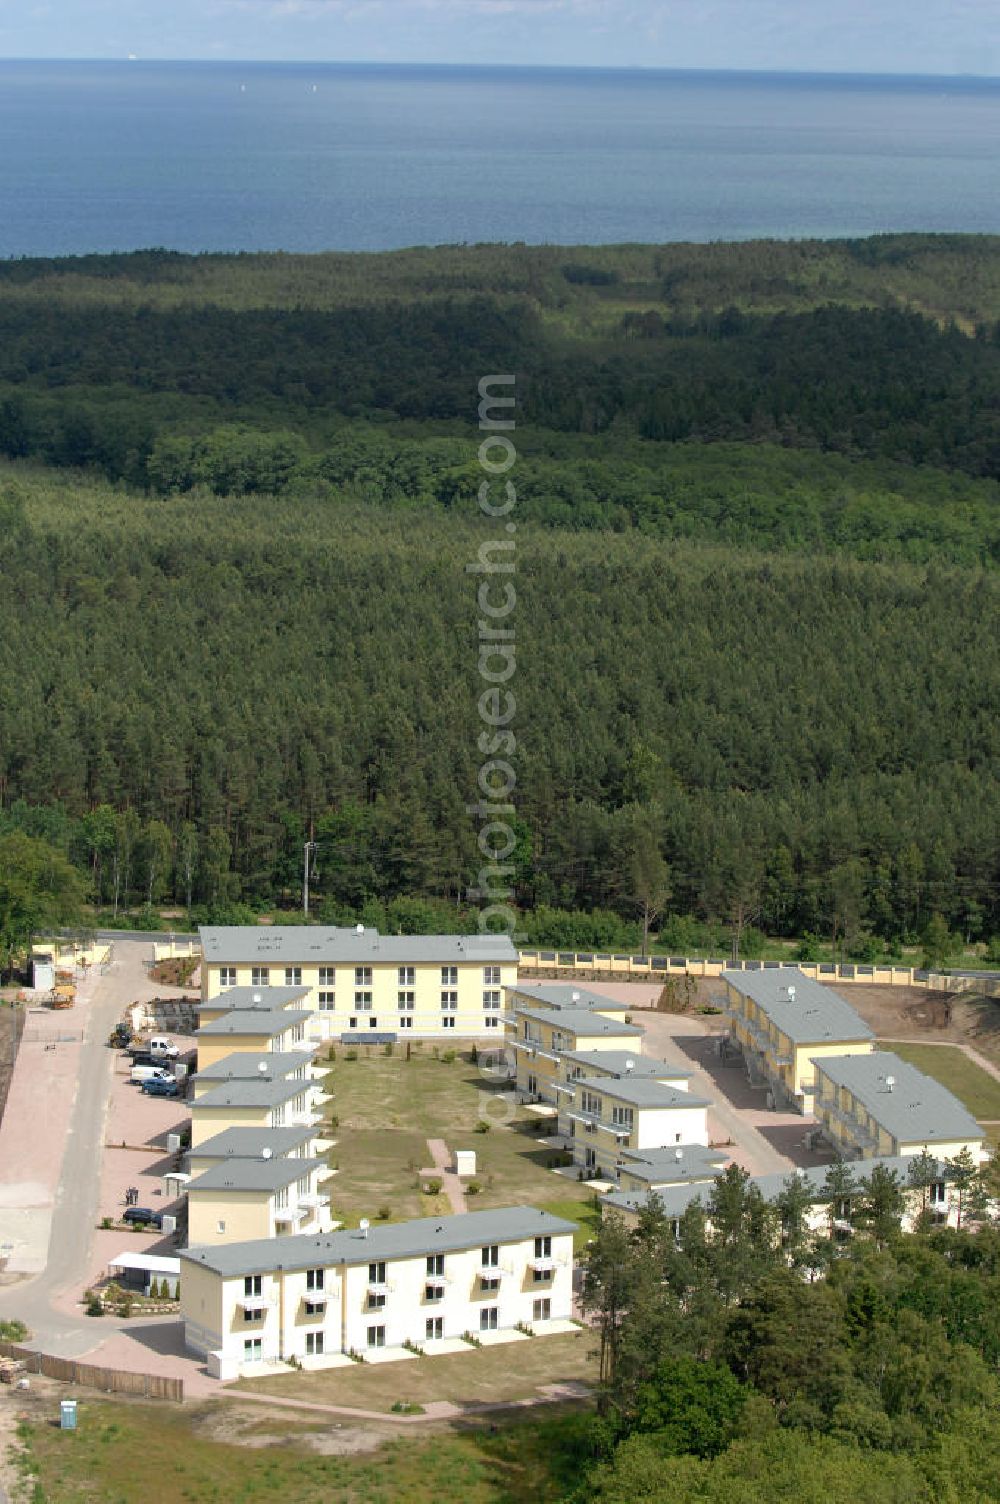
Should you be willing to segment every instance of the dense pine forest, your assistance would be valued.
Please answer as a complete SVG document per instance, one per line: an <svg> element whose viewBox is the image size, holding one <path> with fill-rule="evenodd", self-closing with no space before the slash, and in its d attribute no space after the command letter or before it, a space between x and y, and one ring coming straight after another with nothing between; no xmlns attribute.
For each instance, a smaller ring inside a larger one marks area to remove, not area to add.
<svg viewBox="0 0 1000 1504"><path fill-rule="evenodd" d="M831 244L592 248L467 247L368 256L187 258L163 252L0 265L0 494L4 627L0 645L0 830L52 844L84 874L92 902L118 913L171 901L199 914L249 914L258 904L295 903L305 839L316 839L315 912L403 927L465 926L479 862L470 815L479 764L475 579L465 571L490 529L477 509L477 380L491 369L518 374L516 893L529 937L563 945L637 945L644 919L671 949L753 942L755 932L823 936L854 957L930 937L938 951L1000 935L998 754L1000 543L1000 244L987 238L902 236Z"/></svg>

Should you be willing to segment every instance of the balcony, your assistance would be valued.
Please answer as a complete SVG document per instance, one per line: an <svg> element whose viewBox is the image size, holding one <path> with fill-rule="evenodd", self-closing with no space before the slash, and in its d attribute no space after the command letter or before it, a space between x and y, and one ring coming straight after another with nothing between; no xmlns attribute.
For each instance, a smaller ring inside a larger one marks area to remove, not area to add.
<svg viewBox="0 0 1000 1504"><path fill-rule="evenodd" d="M273 1303L269 1297L259 1296L243 1296L238 1303L238 1308L242 1313L245 1320L261 1320L266 1314L268 1309Z"/></svg>
<svg viewBox="0 0 1000 1504"><path fill-rule="evenodd" d="M299 1197L299 1207L312 1211L322 1210L330 1206L330 1196L319 1192L315 1192Z"/></svg>

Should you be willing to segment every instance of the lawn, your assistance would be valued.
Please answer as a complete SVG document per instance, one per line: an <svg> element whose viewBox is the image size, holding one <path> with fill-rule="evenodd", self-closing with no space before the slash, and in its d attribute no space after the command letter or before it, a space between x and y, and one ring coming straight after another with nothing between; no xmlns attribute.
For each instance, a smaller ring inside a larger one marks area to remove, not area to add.
<svg viewBox="0 0 1000 1504"><path fill-rule="evenodd" d="M553 1174L550 1167L556 1152L545 1144L534 1117L504 1100L502 1083L482 1072L477 1064L451 1050L413 1049L408 1060L401 1051L388 1057L381 1048L357 1052L352 1060L339 1045L324 1085L334 1098L331 1109L338 1121L329 1158L338 1173L328 1184L334 1217L353 1225L359 1217L398 1219L441 1214L449 1209L445 1199L422 1194L420 1172L433 1165L427 1139L443 1139L450 1151L461 1147L476 1150L478 1194L466 1198L469 1209L525 1203L543 1205L558 1201L565 1216L569 1205L586 1204L592 1195L587 1186ZM488 1132L475 1132L482 1122L490 1125Z"/></svg>
<svg viewBox="0 0 1000 1504"><path fill-rule="evenodd" d="M891 1042L884 1044L884 1048L892 1051L944 1085L958 1097L973 1115L982 1120L1000 1120L1000 1083L954 1046Z"/></svg>
<svg viewBox="0 0 1000 1504"><path fill-rule="evenodd" d="M397 1402L426 1404L430 1401L449 1401L456 1405L514 1401L535 1395L541 1386L564 1382L597 1382L594 1332L581 1328L572 1333L527 1339L458 1353L407 1359L392 1364L364 1365L241 1380L237 1387L287 1398L386 1412Z"/></svg>
<svg viewBox="0 0 1000 1504"><path fill-rule="evenodd" d="M76 1432L61 1432L46 1413L18 1426L26 1469L38 1481L30 1495L34 1504L203 1504L401 1504L552 1504L565 1493L555 1474L561 1469L564 1482L576 1476L580 1462L559 1413L501 1428L468 1426L456 1431L408 1429L399 1440L376 1442L375 1449L352 1453L328 1422L290 1420L255 1406L224 1404L180 1407L82 1399Z"/></svg>

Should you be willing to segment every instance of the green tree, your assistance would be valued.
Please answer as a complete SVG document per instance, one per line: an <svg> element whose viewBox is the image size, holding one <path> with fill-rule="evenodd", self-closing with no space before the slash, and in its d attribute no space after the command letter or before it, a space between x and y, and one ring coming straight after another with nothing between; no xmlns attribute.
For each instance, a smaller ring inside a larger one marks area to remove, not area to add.
<svg viewBox="0 0 1000 1504"><path fill-rule="evenodd" d="M80 924L86 885L85 879L60 852L44 841L15 832L0 837L0 956L4 970L9 970L15 957L29 950L34 936L43 930Z"/></svg>

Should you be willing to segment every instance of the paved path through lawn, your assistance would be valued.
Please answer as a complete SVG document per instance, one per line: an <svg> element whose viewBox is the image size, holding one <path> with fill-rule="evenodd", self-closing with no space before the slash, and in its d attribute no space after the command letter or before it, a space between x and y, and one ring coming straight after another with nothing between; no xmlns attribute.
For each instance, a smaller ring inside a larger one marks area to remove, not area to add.
<svg viewBox="0 0 1000 1504"><path fill-rule="evenodd" d="M443 1191L454 1213L461 1214L467 1211L465 1192L459 1177L451 1167L452 1161L446 1143L442 1140L428 1138L427 1142L433 1161L434 1173L440 1177ZM420 1173L427 1174L428 1170Z"/></svg>

